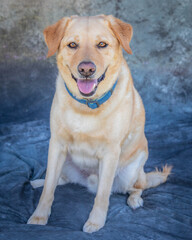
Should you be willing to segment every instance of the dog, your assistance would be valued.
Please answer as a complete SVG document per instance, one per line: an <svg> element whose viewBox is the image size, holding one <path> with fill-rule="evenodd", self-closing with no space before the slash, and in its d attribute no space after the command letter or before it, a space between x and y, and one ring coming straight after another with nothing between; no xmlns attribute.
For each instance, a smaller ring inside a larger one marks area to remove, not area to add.
<svg viewBox="0 0 192 240"><path fill-rule="evenodd" d="M77 16L65 17L44 30L44 35L48 50L47 58L57 53L57 64L59 72L56 83L56 90L51 109L50 120L51 137L49 145L48 162L45 180L36 180L31 182L34 188L45 185L38 205L32 216L28 219L28 224L46 224L51 211L51 206L54 199L54 192L57 184L78 183L87 187L91 192L96 193L93 207L88 219L83 227L83 231L89 233L96 232L104 226L106 219L109 203L110 193L130 193L126 203L133 209L143 206L143 201L141 197L143 190L153 187L165 182L171 171L171 166L165 165L162 171L157 169L153 172L144 173L144 165L148 157L148 144L144 133L145 117L145 110L140 96L134 86L131 74L122 52L122 47L128 54L132 54L130 43L133 33L132 26L111 15L100 15L88 17L81 17Z"/></svg>

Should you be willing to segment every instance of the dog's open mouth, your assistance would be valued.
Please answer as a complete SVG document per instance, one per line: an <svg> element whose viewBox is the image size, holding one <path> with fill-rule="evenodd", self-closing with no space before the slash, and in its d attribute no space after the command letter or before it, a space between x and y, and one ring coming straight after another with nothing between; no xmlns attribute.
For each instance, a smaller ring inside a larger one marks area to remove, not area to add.
<svg viewBox="0 0 192 240"><path fill-rule="evenodd" d="M87 79L89 78L83 79L79 79L75 78L73 74L72 73L72 77L77 83L77 84L79 91L83 96L88 97L92 96L96 91L99 83L103 80L104 80L105 76L105 70L104 74L103 74L97 79Z"/></svg>

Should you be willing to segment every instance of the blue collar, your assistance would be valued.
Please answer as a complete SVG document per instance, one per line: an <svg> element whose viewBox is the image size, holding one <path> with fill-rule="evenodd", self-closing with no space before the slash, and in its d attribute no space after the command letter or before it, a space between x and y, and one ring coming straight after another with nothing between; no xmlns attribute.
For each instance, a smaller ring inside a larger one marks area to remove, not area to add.
<svg viewBox="0 0 192 240"><path fill-rule="evenodd" d="M66 89L71 97L77 101L88 106L89 108L94 109L98 108L99 106L108 100L111 96L117 84L118 79L117 81L116 79L116 81L111 89L99 98L95 99L96 100L83 99L79 99L74 96L70 91L67 86L64 82Z"/></svg>

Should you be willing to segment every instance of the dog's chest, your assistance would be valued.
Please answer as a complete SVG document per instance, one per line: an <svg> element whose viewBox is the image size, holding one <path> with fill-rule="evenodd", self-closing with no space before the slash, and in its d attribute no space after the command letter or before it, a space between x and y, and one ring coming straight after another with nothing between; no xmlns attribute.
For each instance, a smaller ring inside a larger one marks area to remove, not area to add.
<svg viewBox="0 0 192 240"><path fill-rule="evenodd" d="M79 114L75 112L71 109L70 109L66 111L63 119L64 119L65 126L69 129L72 134L80 133L89 134L94 131L95 131L100 127L98 119L93 116Z"/></svg>
<svg viewBox="0 0 192 240"><path fill-rule="evenodd" d="M80 168L83 169L90 168L94 168L98 166L98 154L100 154L102 150L102 142L98 140L103 137L103 132L101 128L100 122L96 117L87 115L83 115L76 113L72 110L68 110L65 114L65 118L64 125L65 123L65 128L67 127L71 139L72 140L68 142L68 151L71 157L73 162Z"/></svg>
<svg viewBox="0 0 192 240"><path fill-rule="evenodd" d="M98 161L97 152L98 152L100 148L96 143L94 147L93 144L89 144L89 143L84 141L84 142L75 141L68 146L68 151L71 157L71 160L81 169L88 169L97 168L98 166Z"/></svg>
<svg viewBox="0 0 192 240"><path fill-rule="evenodd" d="M117 128L113 128L110 121L105 121L101 118L99 118L93 115L85 115L79 114L70 109L66 111L63 117L63 129L67 129L68 137L65 136L65 130L62 135L65 139L66 143L68 147L68 151L73 161L79 168L83 169L94 168L94 169L98 167L98 163L99 159L103 156L106 150L105 146L109 138L115 134L113 133L118 131Z"/></svg>

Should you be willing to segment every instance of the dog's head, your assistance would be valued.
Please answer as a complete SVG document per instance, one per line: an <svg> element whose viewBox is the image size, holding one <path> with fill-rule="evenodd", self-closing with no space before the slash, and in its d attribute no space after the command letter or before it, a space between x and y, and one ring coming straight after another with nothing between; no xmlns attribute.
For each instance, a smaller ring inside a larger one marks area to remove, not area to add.
<svg viewBox="0 0 192 240"><path fill-rule="evenodd" d="M57 58L57 62L59 70L65 82L72 93L76 96L82 98L99 97L112 87L117 78L123 57L121 47L122 46L127 53L131 54L132 52L129 45L132 35L132 29L131 25L120 20L112 16L98 15L100 16L88 17L83 17L73 16L69 18L67 17L48 27L44 31L44 35L46 43L48 47L48 57L52 56L58 50Z"/></svg>

